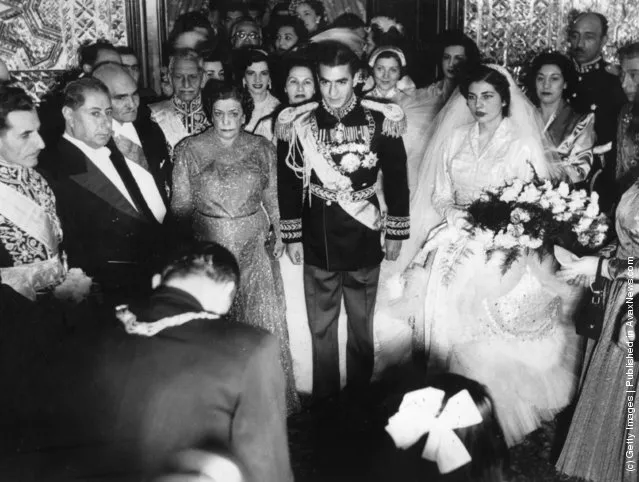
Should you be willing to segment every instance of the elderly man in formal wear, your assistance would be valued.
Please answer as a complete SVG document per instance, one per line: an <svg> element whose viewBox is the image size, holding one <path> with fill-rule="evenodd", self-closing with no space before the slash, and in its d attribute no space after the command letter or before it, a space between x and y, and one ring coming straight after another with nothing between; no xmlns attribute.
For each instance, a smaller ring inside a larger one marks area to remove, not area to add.
<svg viewBox="0 0 639 482"><path fill-rule="evenodd" d="M203 60L194 50L179 50L171 58L169 64L169 77L174 94L170 99L150 105L152 117L160 126L165 136L171 151L184 138L202 132L211 125L206 116L202 106L201 90L204 76Z"/></svg>
<svg viewBox="0 0 639 482"><path fill-rule="evenodd" d="M110 64L98 68L93 75L107 86L111 98L113 139L117 147L127 160L139 181L142 192L147 202L158 222L163 222L167 210L169 197L169 181L171 173L171 164L164 136L159 126L151 120L147 110L140 106L139 88L134 80L123 67ZM147 182L152 178L154 182Z"/></svg>
<svg viewBox="0 0 639 482"><path fill-rule="evenodd" d="M114 296L114 302L149 290L148 281L154 255L161 254L163 238L157 210L162 207L162 201L151 202L155 211L148 203L154 198L148 193L158 189L149 173L136 163L125 158L111 140L113 126L111 101L107 87L95 78L82 78L67 85L64 94L64 106L62 111L65 121L65 132L62 139L48 154L56 157L58 166L50 176L58 202L58 209L65 234L65 246L70 265L80 267L102 286L103 291Z"/></svg>
<svg viewBox="0 0 639 482"><path fill-rule="evenodd" d="M62 239L61 223L56 212L56 199L46 180L34 169L38 162L38 155L45 146L38 132L40 122L32 98L19 88L0 85L0 249L0 276L3 282L30 299L35 299L37 292L49 289L62 281L65 270L59 252L59 245Z"/></svg>
<svg viewBox="0 0 639 482"><path fill-rule="evenodd" d="M610 142L615 143L618 115L626 100L619 77L612 72L608 63L604 61L602 51L608 40L608 23L606 17L596 12L586 12L578 15L569 28L570 53L577 71L577 79L570 97L571 104L578 112L587 113L593 111L595 116L596 145L604 145ZM615 184L615 151L613 147L605 156L605 166L594 188L599 192L602 205L605 210L609 210L617 201L621 194Z"/></svg>

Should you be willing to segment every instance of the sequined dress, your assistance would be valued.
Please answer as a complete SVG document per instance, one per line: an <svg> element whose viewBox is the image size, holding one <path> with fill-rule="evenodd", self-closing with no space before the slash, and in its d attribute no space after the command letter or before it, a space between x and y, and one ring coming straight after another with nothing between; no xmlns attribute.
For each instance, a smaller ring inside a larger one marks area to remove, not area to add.
<svg viewBox="0 0 639 482"><path fill-rule="evenodd" d="M236 320L265 329L277 336L280 342L280 358L287 377L287 403L290 414L299 408L299 399L296 392L286 319L282 282L276 263L266 246L270 224L276 231L276 237L280 239L274 147L264 138L242 132L230 147L224 146L212 128L183 142L176 148L173 178L174 188L171 209L178 219L190 218L196 237L217 242L229 249L239 262L241 282L231 313Z"/></svg>
<svg viewBox="0 0 639 482"><path fill-rule="evenodd" d="M575 331L568 321L578 293L553 275L557 268L552 255L540 260L537 254L524 255L503 273L503 253L496 253L488 260L484 246L479 241L456 234L450 237L428 256L425 268L409 279L405 297L419 292L417 299L423 308L424 343L428 358L428 372L452 371L478 381L487 386L494 400L497 414L509 445L513 445L569 404L575 388L578 346ZM508 119L504 119L484 149L479 148L477 123L451 132L449 148L445 153L445 168L437 178L433 204L444 219L452 209L462 212L487 188L500 186L506 181L518 178L523 180L530 179L533 173L527 162L530 158L530 148L517 137Z"/></svg>
<svg viewBox="0 0 639 482"><path fill-rule="evenodd" d="M639 459L637 448L637 439L639 432L636 421L636 411L630 412L636 405L636 392L639 379L639 363L632 360L637 351L635 340L632 354L629 345L621 341L619 336L621 324L630 321L636 333L637 326L632 297L638 295L636 285L639 280L639 184L635 182L622 197L616 211L616 231L619 245L610 263L610 273L614 280L606 282L604 293L605 314L602 332L598 341L589 340L583 369L582 382L573 418L563 449L556 466L558 471L583 480L597 482L633 482L637 480L637 466ZM632 320L629 315L629 310L633 311ZM634 471L626 470L634 467Z"/></svg>

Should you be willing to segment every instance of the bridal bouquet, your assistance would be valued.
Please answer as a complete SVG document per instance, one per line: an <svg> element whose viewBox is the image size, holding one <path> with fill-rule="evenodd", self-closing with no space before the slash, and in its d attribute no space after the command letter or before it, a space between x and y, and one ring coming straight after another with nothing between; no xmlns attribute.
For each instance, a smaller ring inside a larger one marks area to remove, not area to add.
<svg viewBox="0 0 639 482"><path fill-rule="evenodd" d="M528 182L517 180L503 186L486 190L481 195L467 210L472 218L471 235L485 246L488 260L497 250L505 251L505 271L525 250L536 250L540 252L551 249L556 244L575 250L592 250L599 247L606 241L609 225L607 217L600 212L597 193L587 194L586 190L572 190L564 181L558 184L536 178Z"/></svg>

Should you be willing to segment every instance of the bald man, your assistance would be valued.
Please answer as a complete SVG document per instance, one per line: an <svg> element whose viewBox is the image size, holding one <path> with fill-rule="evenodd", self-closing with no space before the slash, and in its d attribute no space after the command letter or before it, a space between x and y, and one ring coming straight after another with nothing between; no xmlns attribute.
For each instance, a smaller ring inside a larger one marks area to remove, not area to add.
<svg viewBox="0 0 639 482"><path fill-rule="evenodd" d="M113 139L117 147L128 162L133 164L132 171L151 210L159 222L163 222L168 206L171 166L165 138L159 126L151 119L149 109L140 105L140 98L137 84L124 67L113 64L104 64L94 71L93 76L103 82L109 91L112 104L112 119Z"/></svg>
<svg viewBox="0 0 639 482"><path fill-rule="evenodd" d="M569 30L570 53L577 71L577 83L571 87L571 104L575 109L584 113L594 111L595 117L596 145L603 145L609 142L615 143L617 120L620 111L626 100L619 78L611 72L610 65L602 59L602 51L608 40L608 22L605 16L595 12L586 12L576 17ZM594 188L600 195L600 201L604 210L610 211L621 195L615 183L615 147L605 157L606 164ZM598 167L594 166L593 173Z"/></svg>

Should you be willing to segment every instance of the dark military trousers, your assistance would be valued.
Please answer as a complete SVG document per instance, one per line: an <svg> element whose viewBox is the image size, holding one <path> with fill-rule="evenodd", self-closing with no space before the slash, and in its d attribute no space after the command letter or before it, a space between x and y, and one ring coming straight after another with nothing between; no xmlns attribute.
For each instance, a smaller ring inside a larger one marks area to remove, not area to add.
<svg viewBox="0 0 639 482"><path fill-rule="evenodd" d="M313 394L316 399L322 399L338 394L340 389L338 325L342 295L348 319L347 332L347 387L354 390L364 389L368 386L373 373L374 355L373 318L380 270L379 265L354 271L327 271L317 267L304 264L304 283L308 320L312 338L313 362Z"/></svg>

